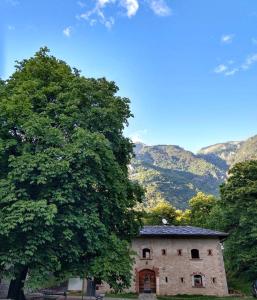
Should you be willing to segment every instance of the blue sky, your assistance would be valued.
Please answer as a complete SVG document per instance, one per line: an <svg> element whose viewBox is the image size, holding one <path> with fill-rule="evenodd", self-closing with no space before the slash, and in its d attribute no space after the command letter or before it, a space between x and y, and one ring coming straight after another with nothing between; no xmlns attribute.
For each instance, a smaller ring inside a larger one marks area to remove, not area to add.
<svg viewBox="0 0 257 300"><path fill-rule="evenodd" d="M257 133L257 0L97 0L0 0L0 77L6 78L13 72L14 60L30 57L42 46L49 46L53 55L65 60L71 65L80 69L85 76L94 77L105 77L116 82L120 89L120 94L131 99L131 108L135 117L130 121L130 125L124 133L135 140L140 140L148 144L176 144L193 151L207 145L230 140L242 140Z"/></svg>

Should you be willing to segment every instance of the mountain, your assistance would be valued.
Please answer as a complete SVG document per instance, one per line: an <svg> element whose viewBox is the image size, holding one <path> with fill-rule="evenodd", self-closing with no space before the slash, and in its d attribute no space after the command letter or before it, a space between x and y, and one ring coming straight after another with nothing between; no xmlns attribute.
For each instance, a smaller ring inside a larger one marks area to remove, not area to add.
<svg viewBox="0 0 257 300"><path fill-rule="evenodd" d="M233 164L253 159L257 159L257 135L254 136L246 140L241 146L236 153L233 162Z"/></svg>
<svg viewBox="0 0 257 300"><path fill-rule="evenodd" d="M201 149L195 154L178 146L172 145L160 145L150 146L140 143L135 143L135 157L132 161L130 169L130 175L132 179L137 181L145 187L146 191L146 199L148 203L153 202L158 198L164 198L173 204L176 208L185 209L188 204L188 200L194 196L199 190L209 194L218 195L220 185L226 179L229 168L236 163L250 159L257 158L257 135L245 141L234 141L212 145Z"/></svg>
<svg viewBox="0 0 257 300"><path fill-rule="evenodd" d="M198 155L199 155L204 159L208 160L212 163L224 166L229 166L234 163L233 162L236 154L241 147L244 142L237 142L233 141L231 142L221 143L205 147L199 150Z"/></svg>

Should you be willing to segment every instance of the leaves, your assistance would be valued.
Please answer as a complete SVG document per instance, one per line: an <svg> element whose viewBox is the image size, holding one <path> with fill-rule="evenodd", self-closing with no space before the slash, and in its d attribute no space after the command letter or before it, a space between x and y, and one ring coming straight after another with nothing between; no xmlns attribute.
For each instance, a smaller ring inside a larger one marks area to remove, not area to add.
<svg viewBox="0 0 257 300"><path fill-rule="evenodd" d="M229 271L236 274L243 273L252 279L256 278L257 274L257 265L256 261L257 251L257 229L256 231L257 216L257 161L249 161L237 164L230 170L228 180L221 188L221 200L219 203L220 210L222 211L220 221L220 227L224 230L230 233L230 235L225 244L225 254L227 265Z"/></svg>
<svg viewBox="0 0 257 300"><path fill-rule="evenodd" d="M138 231L140 224L140 216L133 208L142 199L142 191L140 187L129 180L127 166L132 156L132 143L123 136L123 129L131 115L128 99L117 96L118 87L105 79L92 79L83 77L75 69L71 69L66 63L50 55L48 48L42 48L31 58L17 63L16 70L8 80L0 83L0 252L0 266L5 269L5 273L14 274L21 265L28 266L30 273L41 279L51 273L56 277L63 278L71 274L80 275L101 276L115 287L119 280L119 287L126 286L130 278L130 271L132 260L128 254L127 243ZM97 261L104 261L100 275Z"/></svg>

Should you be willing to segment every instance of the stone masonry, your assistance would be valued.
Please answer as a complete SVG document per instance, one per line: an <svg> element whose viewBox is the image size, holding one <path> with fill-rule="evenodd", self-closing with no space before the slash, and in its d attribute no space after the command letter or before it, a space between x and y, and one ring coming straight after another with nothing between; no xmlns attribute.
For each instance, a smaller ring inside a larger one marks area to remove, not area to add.
<svg viewBox="0 0 257 300"><path fill-rule="evenodd" d="M188 226L144 226L137 237L132 242L132 250L136 253L131 286L126 292L139 293L139 294L150 293L160 295L175 295L180 294L228 296L228 290L221 246L221 242L226 238L227 234L207 229ZM98 286L98 293L103 293L111 291L107 284L104 283Z"/></svg>

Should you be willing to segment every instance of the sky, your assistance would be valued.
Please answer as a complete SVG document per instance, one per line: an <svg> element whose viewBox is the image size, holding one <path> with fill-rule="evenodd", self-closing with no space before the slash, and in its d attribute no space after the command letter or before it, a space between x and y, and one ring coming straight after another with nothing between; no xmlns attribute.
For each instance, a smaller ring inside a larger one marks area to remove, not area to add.
<svg viewBox="0 0 257 300"><path fill-rule="evenodd" d="M7 79L14 70L15 61L31 57L42 45L50 48L52 54L65 61L71 66L81 70L82 74L88 77L105 77L109 80L114 80L119 87L119 95L130 98L134 118L129 120L129 126L124 133L132 139L149 145L160 144L170 144L179 145L187 150L196 151L202 147L216 143L234 140L242 140L257 134L257 0L94 0L0 0L0 78Z"/></svg>

